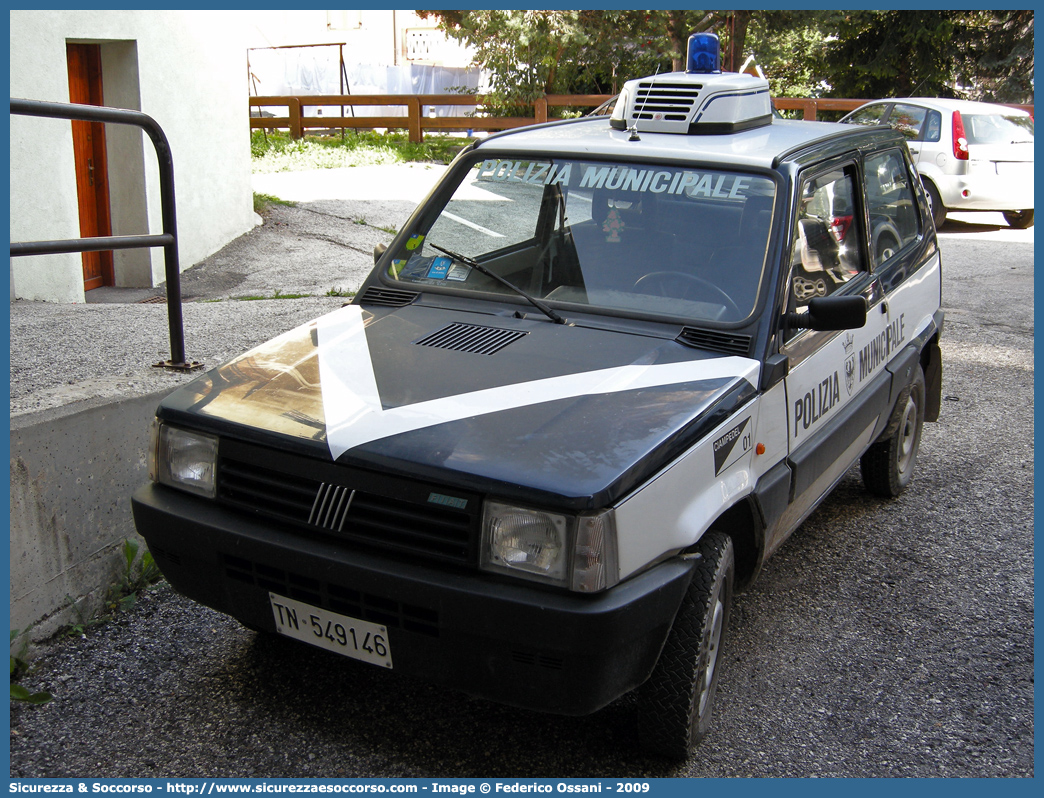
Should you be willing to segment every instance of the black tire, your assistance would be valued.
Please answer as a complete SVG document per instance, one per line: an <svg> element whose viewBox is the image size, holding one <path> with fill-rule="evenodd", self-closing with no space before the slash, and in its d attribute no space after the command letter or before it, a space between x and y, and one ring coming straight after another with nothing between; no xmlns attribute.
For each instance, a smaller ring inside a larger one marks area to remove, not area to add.
<svg viewBox="0 0 1044 798"><path fill-rule="evenodd" d="M860 465L863 481L867 490L876 495L888 498L897 497L911 481L920 441L925 411L925 382L922 369L918 364L913 380L901 394L890 418L887 428L862 456Z"/></svg>
<svg viewBox="0 0 1044 798"><path fill-rule="evenodd" d="M641 747L649 753L674 759L685 759L697 743L704 738L710 728L727 624L731 609L735 571L735 556L731 538L722 532L708 532L698 544L700 559L658 661L650 678L638 691L638 733Z"/></svg>
<svg viewBox="0 0 1044 798"><path fill-rule="evenodd" d="M1027 229L1034 225L1034 209L1029 209L1020 211L1007 211L1003 212L1003 216L1010 227L1017 229Z"/></svg>
<svg viewBox="0 0 1044 798"><path fill-rule="evenodd" d="M937 189L931 181L926 180L922 183L927 196L930 211L935 226L937 230L944 224L947 214L947 209L943 204L941 198Z"/></svg>

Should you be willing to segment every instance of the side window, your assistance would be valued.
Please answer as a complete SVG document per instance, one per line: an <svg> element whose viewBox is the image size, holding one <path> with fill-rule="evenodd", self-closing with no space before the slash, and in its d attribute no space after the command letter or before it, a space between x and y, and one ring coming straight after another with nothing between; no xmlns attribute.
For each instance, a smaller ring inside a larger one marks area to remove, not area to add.
<svg viewBox="0 0 1044 798"><path fill-rule="evenodd" d="M924 126L923 141L928 142L939 142L941 138L941 115L939 111L929 110L927 114L926 121Z"/></svg>
<svg viewBox="0 0 1044 798"><path fill-rule="evenodd" d="M873 126L881 123L888 107L885 103L862 108L852 114L847 120L847 123Z"/></svg>
<svg viewBox="0 0 1044 798"><path fill-rule="evenodd" d="M866 270L862 252L863 230L859 211L853 200L856 184L853 167L848 165L803 181L792 241L790 299L790 310L804 308L812 298L829 295L846 284L850 279Z"/></svg>
<svg viewBox="0 0 1044 798"><path fill-rule="evenodd" d="M910 140L918 139L926 117L926 109L922 107L904 104L895 104L888 120L890 125Z"/></svg>
<svg viewBox="0 0 1044 798"><path fill-rule="evenodd" d="M909 170L901 153L896 149L870 155L865 162L865 173L867 205L871 228L871 257L874 268L886 263L894 254L920 235L920 225Z"/></svg>

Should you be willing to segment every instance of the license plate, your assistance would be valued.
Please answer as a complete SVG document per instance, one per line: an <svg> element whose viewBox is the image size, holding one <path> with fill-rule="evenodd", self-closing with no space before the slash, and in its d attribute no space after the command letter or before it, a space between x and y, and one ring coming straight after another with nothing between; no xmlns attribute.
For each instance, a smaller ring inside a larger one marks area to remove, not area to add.
<svg viewBox="0 0 1044 798"><path fill-rule="evenodd" d="M1032 175L1033 169L1032 163L1018 162L999 162L995 162L996 171L999 176L1014 178L1027 178Z"/></svg>
<svg viewBox="0 0 1044 798"><path fill-rule="evenodd" d="M336 653L391 669L393 667L387 630L385 626L372 623L339 614L301 602L270 593L270 601L278 633Z"/></svg>

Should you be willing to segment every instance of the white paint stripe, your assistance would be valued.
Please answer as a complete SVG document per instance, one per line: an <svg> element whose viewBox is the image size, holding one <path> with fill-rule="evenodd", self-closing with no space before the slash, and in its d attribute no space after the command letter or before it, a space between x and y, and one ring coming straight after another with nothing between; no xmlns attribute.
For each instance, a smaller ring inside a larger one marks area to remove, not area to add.
<svg viewBox="0 0 1044 798"><path fill-rule="evenodd" d="M319 360L328 447L334 460L350 448L382 438L456 420L563 399L697 381L727 378L744 379L756 385L759 366L757 361L733 356L709 360L649 365L630 365L542 379L481 390L384 410L381 405L368 349L360 307L351 305L318 320Z"/></svg>
<svg viewBox="0 0 1044 798"><path fill-rule="evenodd" d="M319 368L324 414L329 432L333 418L338 426L352 424L368 415L382 410L366 339L361 306L349 305L336 312L321 317L316 324L319 349Z"/></svg>
<svg viewBox="0 0 1044 798"><path fill-rule="evenodd" d="M489 236L496 238L504 237L502 234L495 232L449 212L443 211L441 215Z"/></svg>

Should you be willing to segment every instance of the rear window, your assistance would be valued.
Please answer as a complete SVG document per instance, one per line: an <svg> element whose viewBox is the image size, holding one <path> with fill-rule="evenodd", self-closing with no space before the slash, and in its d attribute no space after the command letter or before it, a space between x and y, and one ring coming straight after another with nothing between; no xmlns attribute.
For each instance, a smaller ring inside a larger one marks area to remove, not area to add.
<svg viewBox="0 0 1044 798"><path fill-rule="evenodd" d="M965 132L969 144L993 144L1032 143L1034 139L1033 119L1029 116L993 114L962 114Z"/></svg>
<svg viewBox="0 0 1044 798"><path fill-rule="evenodd" d="M768 177L735 171L550 157L530 158L482 157L471 164L443 207L430 207L393 260L385 276L415 288L506 295L511 290L467 263L470 259L549 304L566 303L637 315L664 315L704 321L734 321L746 318L754 309L764 269L776 187Z"/></svg>

